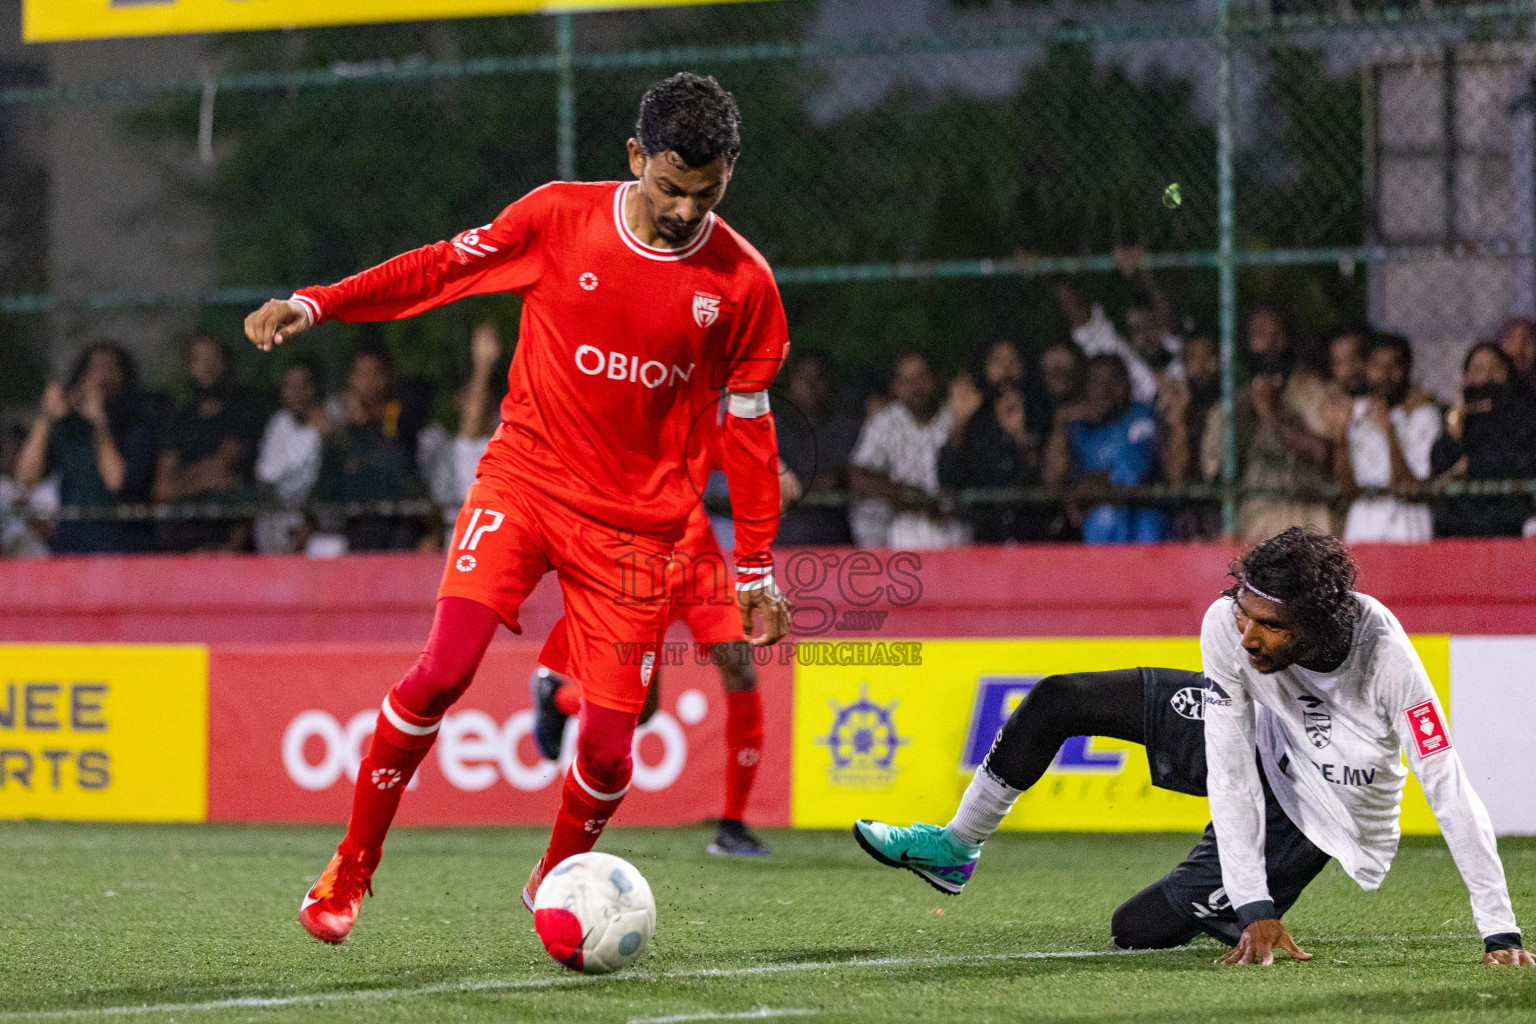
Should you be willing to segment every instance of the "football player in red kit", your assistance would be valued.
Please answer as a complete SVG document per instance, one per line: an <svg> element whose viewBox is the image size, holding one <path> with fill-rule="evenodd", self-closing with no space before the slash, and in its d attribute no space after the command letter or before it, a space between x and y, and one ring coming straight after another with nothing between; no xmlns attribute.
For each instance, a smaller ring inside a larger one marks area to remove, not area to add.
<svg viewBox="0 0 1536 1024"><path fill-rule="evenodd" d="M713 855L747 857L768 855L770 849L742 822L761 756L764 720L756 668L736 602L725 595L729 568L702 503L696 508L675 553L678 570L671 579L666 626L683 621L700 649L707 652L720 672L726 709L725 737L724 805L715 837L707 849ZM581 686L570 669L565 622L562 618L551 631L530 681L536 715L534 737L541 753L547 760L559 759L567 719L581 712ZM663 670L657 667L650 684L647 703L638 719L642 726L656 709Z"/></svg>
<svg viewBox="0 0 1536 1024"><path fill-rule="evenodd" d="M712 79L681 72L647 90L628 151L635 182L550 183L510 205L490 224L409 252L331 286L303 288L288 300L272 300L246 319L246 334L264 351L325 320L364 321L404 318L471 295L511 292L523 297L520 332L499 427L479 465L451 541L431 631L420 659L386 697L357 779L351 819L335 856L302 902L300 921L318 940L343 942L353 926L401 795L435 740L442 717L468 686L499 624L519 632L519 606L545 572L557 573L565 604L570 667L584 687L577 742L549 845L522 893L529 908L546 870L593 845L624 797L632 771L632 739L655 661L632 653L660 643L667 610L667 585L650 567L666 565L702 492L709 456L694 425L716 413L723 388L728 393L719 446L739 521L735 551L737 604L764 624L752 644L774 644L787 630L788 605L774 584L769 546L776 531L780 497L774 427L766 393L789 347L783 309L771 271L754 248L713 213L729 183L740 148L740 117L733 98Z"/></svg>

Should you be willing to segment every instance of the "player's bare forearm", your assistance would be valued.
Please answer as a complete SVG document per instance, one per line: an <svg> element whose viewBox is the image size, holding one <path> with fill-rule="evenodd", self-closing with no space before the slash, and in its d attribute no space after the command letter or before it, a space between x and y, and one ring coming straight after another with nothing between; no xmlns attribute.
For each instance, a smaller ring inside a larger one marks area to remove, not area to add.
<svg viewBox="0 0 1536 1024"><path fill-rule="evenodd" d="M1276 950L1285 951L1293 960L1308 961L1313 958L1311 954L1304 952L1292 939L1279 919L1266 919L1252 922L1244 929L1236 946L1223 956L1218 958L1215 963L1226 966L1255 964L1268 966L1273 964Z"/></svg>

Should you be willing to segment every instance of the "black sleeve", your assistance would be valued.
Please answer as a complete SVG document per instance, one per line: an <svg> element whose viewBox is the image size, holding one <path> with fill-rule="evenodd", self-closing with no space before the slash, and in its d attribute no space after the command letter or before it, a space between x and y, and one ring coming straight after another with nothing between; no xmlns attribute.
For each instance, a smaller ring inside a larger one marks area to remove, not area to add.
<svg viewBox="0 0 1536 1024"><path fill-rule="evenodd" d="M127 501L145 500L151 495L158 454L156 431L146 419L140 419L127 426L115 440L125 464L124 484L119 496L120 500Z"/></svg>
<svg viewBox="0 0 1536 1024"><path fill-rule="evenodd" d="M1495 934L1484 938L1486 952L1523 948L1521 933L1517 932Z"/></svg>
<svg viewBox="0 0 1536 1024"><path fill-rule="evenodd" d="M1463 455L1462 445L1447 432L1442 431L1433 444L1430 455L1430 469L1431 477L1438 477L1452 467Z"/></svg>
<svg viewBox="0 0 1536 1024"><path fill-rule="evenodd" d="M1245 928L1256 921L1278 919L1279 914L1273 901L1265 900L1248 903L1235 909L1240 928Z"/></svg>
<svg viewBox="0 0 1536 1024"><path fill-rule="evenodd" d="M342 500L345 484L342 473L342 467L346 457L347 434L353 429L349 424L322 441L321 460L316 482L311 494L312 500L319 502L333 502Z"/></svg>
<svg viewBox="0 0 1536 1024"><path fill-rule="evenodd" d="M946 444L939 450L937 464L938 481L941 489L948 490L958 490L966 486L965 482L963 442L959 445Z"/></svg>

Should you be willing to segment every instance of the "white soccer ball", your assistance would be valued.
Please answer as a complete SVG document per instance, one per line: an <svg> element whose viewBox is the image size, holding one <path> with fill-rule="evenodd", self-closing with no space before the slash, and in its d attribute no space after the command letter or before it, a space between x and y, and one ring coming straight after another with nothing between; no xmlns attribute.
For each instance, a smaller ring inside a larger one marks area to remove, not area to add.
<svg viewBox="0 0 1536 1024"><path fill-rule="evenodd" d="M648 882L631 863L607 853L589 852L570 857L555 867L541 882L534 903L535 927L548 953L566 968L590 974L606 974L634 964L644 953L655 930L655 903Z"/></svg>

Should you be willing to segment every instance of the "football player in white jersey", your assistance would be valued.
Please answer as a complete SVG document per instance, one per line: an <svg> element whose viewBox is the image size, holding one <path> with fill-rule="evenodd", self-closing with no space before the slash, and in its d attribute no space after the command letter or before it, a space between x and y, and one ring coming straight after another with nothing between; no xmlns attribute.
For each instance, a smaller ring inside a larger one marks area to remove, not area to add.
<svg viewBox="0 0 1536 1024"><path fill-rule="evenodd" d="M1488 813L1467 778L1426 671L1399 622L1380 602L1355 590L1356 566L1344 547L1331 537L1292 527L1234 561L1231 586L1206 612L1201 633L1203 673L1150 668L1050 676L1038 682L1010 716L948 825L893 826L864 819L853 826L859 844L882 864L909 869L945 893L958 894L971 876L982 848L1022 792L1037 782L1069 736L1102 735L1145 744L1155 786L1209 797L1213 821L1191 854L1167 876L1126 901L1112 916L1112 940L1123 948L1169 948L1205 932L1233 947L1219 964L1272 963L1276 949L1309 960L1279 920L1331 858L1366 890L1378 888L1398 847L1400 800L1409 766L1419 780L1469 892L1486 964L1536 965L1522 945Z"/></svg>

